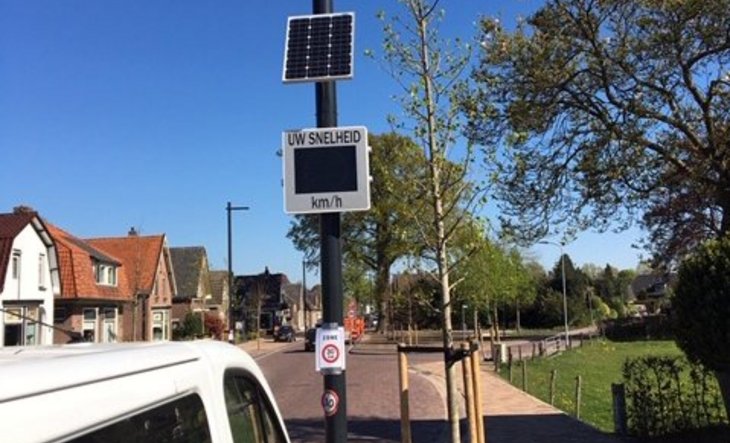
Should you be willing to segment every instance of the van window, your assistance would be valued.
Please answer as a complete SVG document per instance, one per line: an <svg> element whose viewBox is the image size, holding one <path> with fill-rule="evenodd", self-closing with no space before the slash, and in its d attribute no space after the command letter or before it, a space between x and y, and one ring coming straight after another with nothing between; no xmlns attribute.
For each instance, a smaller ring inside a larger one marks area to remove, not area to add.
<svg viewBox="0 0 730 443"><path fill-rule="evenodd" d="M270 404L266 399L263 391L257 384L244 374L227 372L225 377L224 386L226 405L232 435L235 443L282 443L286 441L279 426L279 422Z"/></svg>
<svg viewBox="0 0 730 443"><path fill-rule="evenodd" d="M192 394L187 396L132 416L90 433L71 440L75 443L125 443L129 442L142 443L164 443L168 442L183 443L207 443L211 442L207 419L203 404L198 394Z"/></svg>

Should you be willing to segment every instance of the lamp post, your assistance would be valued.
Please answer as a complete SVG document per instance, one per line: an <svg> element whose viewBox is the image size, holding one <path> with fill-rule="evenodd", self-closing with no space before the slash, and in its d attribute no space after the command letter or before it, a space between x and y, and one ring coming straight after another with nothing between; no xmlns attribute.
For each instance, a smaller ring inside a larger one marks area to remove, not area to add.
<svg viewBox="0 0 730 443"><path fill-rule="evenodd" d="M227 239L228 271L228 281L229 301L228 314L229 330L228 339L229 343L234 344L235 342L235 331L234 333L235 325L233 303L233 281L232 258L232 234L231 211L238 211L249 210L249 207L245 206L232 206L231 202L227 202L226 210L227 214Z"/></svg>
<svg viewBox="0 0 730 443"><path fill-rule="evenodd" d="M565 256L563 252L564 243L562 242L558 243L549 241L542 241L538 243L544 244L548 244L556 246L560 248L562 282L563 304L564 330L566 346L569 346L570 339L569 336L568 317L567 310L566 282L565 267Z"/></svg>

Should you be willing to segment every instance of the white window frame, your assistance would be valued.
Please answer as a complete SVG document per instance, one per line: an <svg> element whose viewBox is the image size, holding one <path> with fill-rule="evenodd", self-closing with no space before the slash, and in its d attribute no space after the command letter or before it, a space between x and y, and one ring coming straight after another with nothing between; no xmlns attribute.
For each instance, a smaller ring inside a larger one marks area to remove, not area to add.
<svg viewBox="0 0 730 443"><path fill-rule="evenodd" d="M106 307L102 308L101 323L102 329L101 338L100 338L102 342L113 343L118 341L118 312L116 307ZM110 323L112 326L111 336L108 332L108 328L107 328ZM107 317L109 313L112 313L111 317ZM111 323L107 321L111 319Z"/></svg>
<svg viewBox="0 0 730 443"><path fill-rule="evenodd" d="M101 262L95 261L92 266L94 277L96 284L106 286L117 286L117 268L115 265L107 264Z"/></svg>
<svg viewBox="0 0 730 443"><path fill-rule="evenodd" d="M21 251L16 249L12 251L12 266L11 277L16 280L20 279L21 269Z"/></svg>
<svg viewBox="0 0 730 443"><path fill-rule="evenodd" d="M169 320L170 312L167 310L153 310L152 315L152 341L166 341L170 340L170 324ZM155 330L158 326L161 331L161 338L155 338Z"/></svg>
<svg viewBox="0 0 730 443"><path fill-rule="evenodd" d="M47 261L46 256L43 252L39 254L38 271L38 284L39 290L46 290L46 267Z"/></svg>

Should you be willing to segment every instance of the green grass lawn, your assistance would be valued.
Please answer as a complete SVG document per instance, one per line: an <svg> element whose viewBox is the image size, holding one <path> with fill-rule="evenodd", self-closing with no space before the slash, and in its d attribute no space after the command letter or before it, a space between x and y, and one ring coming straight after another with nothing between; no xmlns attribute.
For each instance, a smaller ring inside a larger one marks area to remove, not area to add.
<svg viewBox="0 0 730 443"><path fill-rule="evenodd" d="M551 357L526 361L527 369L528 393L549 403L550 377L552 369L557 369L555 392L555 406L571 415L575 413L575 396L576 378L579 374L582 378L581 407L581 419L606 432L614 432L613 419L611 385L622 381L622 367L626 358L649 355L680 355L681 353L673 341L616 342L597 340L583 346ZM513 367L513 384L522 388L522 370L519 362L514 362ZM508 379L508 367L504 364L499 373L503 378Z"/></svg>

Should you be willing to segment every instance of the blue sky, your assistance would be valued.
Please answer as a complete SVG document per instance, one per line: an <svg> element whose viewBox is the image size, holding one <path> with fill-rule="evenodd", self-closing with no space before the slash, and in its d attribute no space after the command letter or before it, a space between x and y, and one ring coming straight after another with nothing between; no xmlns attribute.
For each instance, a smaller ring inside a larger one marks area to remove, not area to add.
<svg viewBox="0 0 730 443"><path fill-rule="evenodd" d="M0 176L0 212L8 212L19 203L32 206L50 221L80 237L124 236L132 225L146 234L166 233L171 246L205 245L212 266L223 270L226 265L226 202L250 206L250 211L233 213L234 271L239 274L261 272L265 266L299 281L301 274L300 255L285 236L291 220L283 211L281 159L277 155L283 130L315 127L314 84L283 85L281 76L286 17L311 13L311 1L285 0L266 2L239 1L135 0L114 1L78 0L17 1L0 0L0 151L4 154ZM376 63L362 55L365 49L379 49L382 35L376 11L398 12L396 0L334 1L335 11L353 11L356 15L356 55L354 80L337 82L339 126L363 125L375 133L387 131L386 115L401 112L391 96L398 92L395 84ZM640 252L630 247L638 235L637 230L621 234L584 234L565 248L578 265L590 262L634 269ZM508 23L540 6L540 0L496 1L444 0L446 33L471 37L478 14L497 15ZM534 256L549 268L558 258L558 248L547 245L534 248ZM316 282L316 274L310 274L307 283Z"/></svg>

